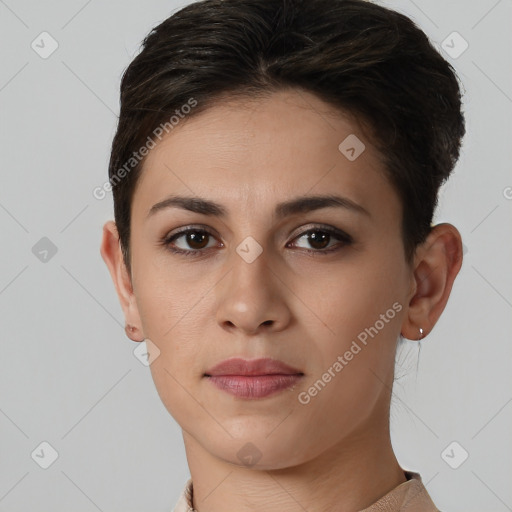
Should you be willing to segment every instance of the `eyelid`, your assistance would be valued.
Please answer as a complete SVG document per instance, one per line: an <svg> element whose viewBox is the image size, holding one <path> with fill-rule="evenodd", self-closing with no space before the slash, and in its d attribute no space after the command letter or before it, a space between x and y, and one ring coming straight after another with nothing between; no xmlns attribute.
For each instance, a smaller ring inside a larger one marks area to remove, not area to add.
<svg viewBox="0 0 512 512"><path fill-rule="evenodd" d="M186 225L171 231L166 234L163 239L166 240L170 240L174 236L178 235L185 234L190 231L196 230L199 231L203 231L210 235L215 235L215 237L220 238L220 236L217 231L209 226L198 224L189 224L191 225Z"/></svg>
<svg viewBox="0 0 512 512"><path fill-rule="evenodd" d="M296 234L292 233L292 238L294 239L315 230L321 231L325 231L335 235L339 237L343 237L347 239L353 240L351 236L345 231L341 229L327 224L317 223L312 223L299 227Z"/></svg>

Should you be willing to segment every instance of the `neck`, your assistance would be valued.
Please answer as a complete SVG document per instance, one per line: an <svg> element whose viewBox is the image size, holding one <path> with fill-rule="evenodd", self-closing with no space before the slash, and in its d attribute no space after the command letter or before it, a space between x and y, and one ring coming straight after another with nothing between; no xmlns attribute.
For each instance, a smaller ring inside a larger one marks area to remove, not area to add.
<svg viewBox="0 0 512 512"><path fill-rule="evenodd" d="M356 432L311 460L295 466L276 470L260 470L238 466L213 456L188 434L183 433L187 458L193 484L193 507L199 512L218 512L229 510L240 512L252 512L262 510L269 512L305 512L322 512L326 511L347 512L367 508L398 485L405 482L406 478L397 461L391 446L388 423L384 429L381 424L378 429Z"/></svg>

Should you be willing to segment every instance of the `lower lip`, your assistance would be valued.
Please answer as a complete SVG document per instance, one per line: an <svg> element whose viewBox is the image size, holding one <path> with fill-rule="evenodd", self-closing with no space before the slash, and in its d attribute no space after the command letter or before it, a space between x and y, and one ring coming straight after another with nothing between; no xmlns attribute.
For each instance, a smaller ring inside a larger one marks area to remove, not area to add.
<svg viewBox="0 0 512 512"><path fill-rule="evenodd" d="M237 397L247 399L254 399L266 397L291 387L297 383L303 376L302 374L276 374L274 375L244 376L239 375L219 376L207 376L211 383L220 389Z"/></svg>

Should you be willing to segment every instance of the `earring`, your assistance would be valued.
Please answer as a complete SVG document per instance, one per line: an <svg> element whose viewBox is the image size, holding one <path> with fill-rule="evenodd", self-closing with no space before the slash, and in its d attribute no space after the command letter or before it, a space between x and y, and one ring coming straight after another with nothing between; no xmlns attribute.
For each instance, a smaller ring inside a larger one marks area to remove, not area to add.
<svg viewBox="0 0 512 512"><path fill-rule="evenodd" d="M419 330L420 334L420 338L417 340L420 341L423 337L423 330L420 326Z"/></svg>

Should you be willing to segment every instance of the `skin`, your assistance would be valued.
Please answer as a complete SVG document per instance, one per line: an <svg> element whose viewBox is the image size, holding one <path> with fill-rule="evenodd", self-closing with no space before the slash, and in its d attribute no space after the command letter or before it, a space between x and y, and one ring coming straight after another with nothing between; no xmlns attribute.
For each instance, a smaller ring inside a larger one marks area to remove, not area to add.
<svg viewBox="0 0 512 512"><path fill-rule="evenodd" d="M448 222L434 226L426 242L418 248L412 266L406 263L400 229L402 208L398 195L387 180L379 156L357 121L337 112L310 93L289 88L259 100L223 102L182 122L148 154L132 203L131 240L131 277L123 264L115 222L104 224L101 251L114 282L127 323L136 328L129 336L136 342L147 338L161 351L150 367L161 400L182 429L188 463L194 486L194 508L199 511L323 511L335 506L338 512L365 509L406 479L392 450L389 431L390 393L394 375L395 350L399 335L415 340L428 336L444 309L462 261L462 242L458 230ZM305 375L296 386L261 400L238 399L214 387L203 375L212 365L234 356L246 358L273 357L301 370ZM300 393L308 390L367 327L373 326L397 302L401 308L307 405L297 400ZM367 209L369 216L341 207L330 207L279 218L273 214L276 204L301 196L341 194ZM229 213L222 218L171 207L148 216L149 208L172 194L199 197L221 203ZM201 252L191 257L171 253L161 242L168 234L190 226L207 230L212 236L195 245L185 235L173 241L175 247ZM312 227L318 232L331 225L354 238L350 245L333 236L322 245L303 234ZM349 161L337 147L349 134L355 134L367 147L355 161ZM236 252L236 248L249 235L259 243L263 252L250 264ZM260 459L251 465L236 455L243 446ZM320 251L338 246L337 251L320 255Z"/></svg>

